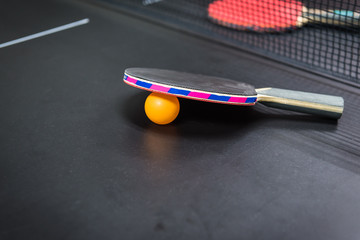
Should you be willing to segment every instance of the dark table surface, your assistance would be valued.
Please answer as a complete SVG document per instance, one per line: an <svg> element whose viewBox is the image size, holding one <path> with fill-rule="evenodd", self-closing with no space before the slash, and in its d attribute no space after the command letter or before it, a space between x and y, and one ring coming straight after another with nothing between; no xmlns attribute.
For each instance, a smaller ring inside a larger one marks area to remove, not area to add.
<svg viewBox="0 0 360 240"><path fill-rule="evenodd" d="M360 154L359 89L278 64L211 41L193 36L87 2L25 0L6 2L0 9L0 43L86 18L91 19L89 24L19 44L0 49L0 239L328 239L360 239ZM124 68L136 66L164 68L231 78L261 87L269 86L344 96L345 100L345 113L338 122L269 108L259 105L252 108L220 105L181 100L181 114L172 125L158 127L146 118L143 109L146 92L125 85L122 81Z"/></svg>

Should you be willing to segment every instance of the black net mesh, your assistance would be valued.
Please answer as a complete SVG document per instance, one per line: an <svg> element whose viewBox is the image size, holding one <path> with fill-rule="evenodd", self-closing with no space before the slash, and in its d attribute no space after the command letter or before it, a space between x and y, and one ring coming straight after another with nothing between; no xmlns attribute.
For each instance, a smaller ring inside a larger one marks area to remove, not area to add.
<svg viewBox="0 0 360 240"><path fill-rule="evenodd" d="M360 31L360 2L353 0L349 1L331 0L304 1L286 0L218 0L214 1L200 0L97 0L121 9L152 18L166 24L213 38L274 59L304 68L340 78L351 83L360 84L360 69L359 65L360 43L359 35Z"/></svg>

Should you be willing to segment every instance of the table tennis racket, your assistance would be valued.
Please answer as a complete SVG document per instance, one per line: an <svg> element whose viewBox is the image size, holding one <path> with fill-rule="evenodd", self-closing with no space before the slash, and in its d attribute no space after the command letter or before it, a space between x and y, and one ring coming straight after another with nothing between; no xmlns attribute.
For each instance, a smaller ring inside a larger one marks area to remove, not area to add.
<svg viewBox="0 0 360 240"><path fill-rule="evenodd" d="M346 10L329 10L311 9L304 6L300 1L292 0L217 0L208 5L208 16L210 20L220 25L221 25L239 30L248 30L260 32L279 32L293 29L304 25L311 22L328 24L340 26L359 26L360 13Z"/></svg>
<svg viewBox="0 0 360 240"><path fill-rule="evenodd" d="M248 84L224 78L168 70L145 68L129 68L125 70L123 81L131 86L149 91L172 95L179 97L202 101L245 106L250 106L260 102L266 106L289 110L317 115L330 118L339 119L343 113L344 101L342 97L311 93L274 88L262 88L256 89L252 86Z"/></svg>

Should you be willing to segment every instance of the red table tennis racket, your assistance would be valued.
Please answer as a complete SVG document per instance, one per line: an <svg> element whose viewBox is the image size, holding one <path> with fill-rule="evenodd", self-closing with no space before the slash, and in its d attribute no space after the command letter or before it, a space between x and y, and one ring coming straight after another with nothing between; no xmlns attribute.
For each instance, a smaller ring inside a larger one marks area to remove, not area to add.
<svg viewBox="0 0 360 240"><path fill-rule="evenodd" d="M309 22L329 24L341 26L359 26L360 13L346 10L330 10L310 9L305 7L300 1L292 0L217 0L208 5L208 16L210 20L220 25L240 30L248 30L260 32L280 32L300 27Z"/></svg>
<svg viewBox="0 0 360 240"><path fill-rule="evenodd" d="M339 119L343 113L344 101L342 97L311 93L273 88L262 88L256 89L251 85L228 79L217 77L168 70L144 68L129 68L125 70L123 81L131 86L152 92L156 92L179 97L202 101L245 106L251 106L258 102L267 106L289 110L317 115L330 118Z"/></svg>

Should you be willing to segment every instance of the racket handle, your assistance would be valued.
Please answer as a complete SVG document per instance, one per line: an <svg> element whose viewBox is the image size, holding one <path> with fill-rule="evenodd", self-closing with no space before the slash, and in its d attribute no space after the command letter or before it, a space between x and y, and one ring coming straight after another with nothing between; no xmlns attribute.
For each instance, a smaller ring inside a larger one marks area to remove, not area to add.
<svg viewBox="0 0 360 240"><path fill-rule="evenodd" d="M312 114L324 117L339 119L342 114L344 106L344 101L342 97L319 94L288 90L283 89L271 88L264 88L260 89L255 89L258 94L258 101L267 106L277 108L294 111Z"/></svg>
<svg viewBox="0 0 360 240"><path fill-rule="evenodd" d="M360 26L360 13L347 10L329 10L309 9L303 8L303 10L302 19L303 19L309 22L321 23L342 26L351 26L356 27Z"/></svg>

